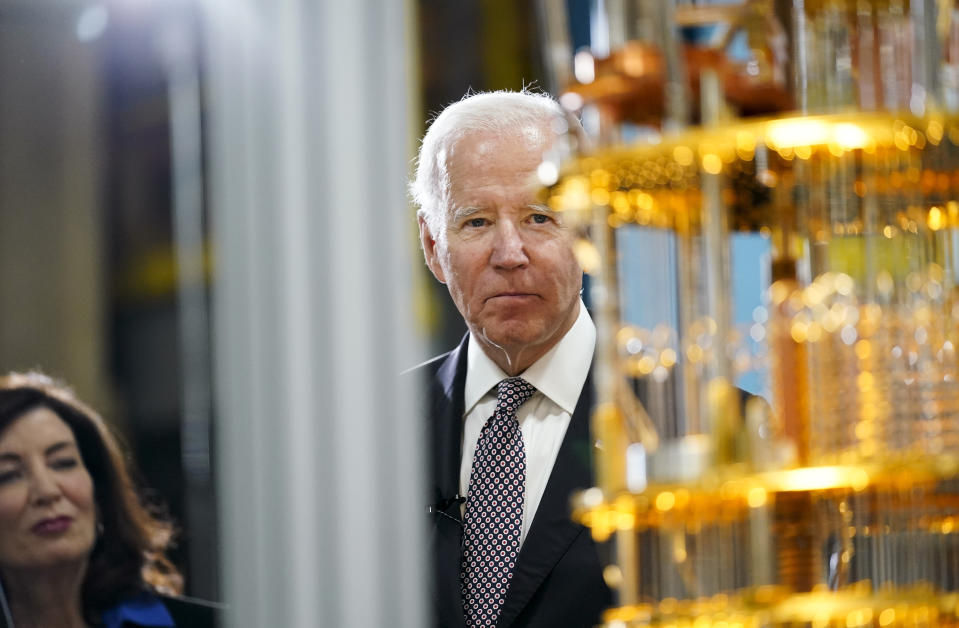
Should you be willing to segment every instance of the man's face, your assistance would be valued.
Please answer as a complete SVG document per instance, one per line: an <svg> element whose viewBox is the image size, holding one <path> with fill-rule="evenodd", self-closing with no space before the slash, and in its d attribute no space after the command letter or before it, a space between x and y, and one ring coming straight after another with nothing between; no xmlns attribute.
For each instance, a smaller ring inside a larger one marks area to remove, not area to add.
<svg viewBox="0 0 959 628"><path fill-rule="evenodd" d="M445 284L470 330L482 344L487 354L510 374L519 373L546 352L570 329L578 314L582 272L573 254L571 236L558 215L536 202L535 172L552 137L546 129L529 127L511 134L492 135L478 132L463 137L452 146L446 161L451 184L445 243L437 242L421 219L420 227L427 263L437 279Z"/></svg>

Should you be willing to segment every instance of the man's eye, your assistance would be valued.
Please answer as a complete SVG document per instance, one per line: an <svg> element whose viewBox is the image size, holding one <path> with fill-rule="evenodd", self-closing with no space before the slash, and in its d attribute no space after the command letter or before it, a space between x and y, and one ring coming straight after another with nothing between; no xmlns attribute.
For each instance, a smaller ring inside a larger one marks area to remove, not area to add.
<svg viewBox="0 0 959 628"><path fill-rule="evenodd" d="M20 477L20 471L15 469L11 470L0 471L0 486L14 481Z"/></svg>
<svg viewBox="0 0 959 628"><path fill-rule="evenodd" d="M466 226L476 228L484 226L486 223L486 219L482 218L473 218L466 221Z"/></svg>
<svg viewBox="0 0 959 628"><path fill-rule="evenodd" d="M544 214L534 214L530 217L532 221L537 224L544 224L550 221L552 219L548 215Z"/></svg>

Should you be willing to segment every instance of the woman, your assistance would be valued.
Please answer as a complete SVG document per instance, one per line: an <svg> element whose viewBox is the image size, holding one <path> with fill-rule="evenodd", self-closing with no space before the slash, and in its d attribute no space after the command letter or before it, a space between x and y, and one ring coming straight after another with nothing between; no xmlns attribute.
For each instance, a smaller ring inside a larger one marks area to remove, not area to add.
<svg viewBox="0 0 959 628"><path fill-rule="evenodd" d="M73 396L71 391L38 372L0 377L0 579L7 603L0 613L0 627L6 622L14 628L46 627L197 626L213 626L213 609L167 596L181 592L182 577L164 556L173 532L170 525L149 513L138 498L119 447L101 417Z"/></svg>

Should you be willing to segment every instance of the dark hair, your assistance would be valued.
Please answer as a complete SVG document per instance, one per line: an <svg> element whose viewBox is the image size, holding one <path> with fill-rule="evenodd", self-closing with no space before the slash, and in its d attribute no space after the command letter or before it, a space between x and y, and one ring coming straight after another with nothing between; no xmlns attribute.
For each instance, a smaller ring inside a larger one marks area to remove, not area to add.
<svg viewBox="0 0 959 628"><path fill-rule="evenodd" d="M98 623L100 614L127 596L146 590L167 594L178 594L182 588L182 577L164 555L173 535L172 525L151 512L140 499L133 483L128 465L117 440L101 417L78 399L68 387L38 372L10 374L0 378L0 434L25 413L38 407L45 407L57 414L70 428L76 440L83 461L92 478L101 528L91 553L81 590L83 610L86 621Z"/></svg>

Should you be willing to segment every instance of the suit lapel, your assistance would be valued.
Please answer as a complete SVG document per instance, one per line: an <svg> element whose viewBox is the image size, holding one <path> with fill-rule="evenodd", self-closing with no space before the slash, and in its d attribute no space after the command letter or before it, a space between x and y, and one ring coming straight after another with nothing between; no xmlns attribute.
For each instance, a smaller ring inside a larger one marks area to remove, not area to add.
<svg viewBox="0 0 959 628"><path fill-rule="evenodd" d="M431 382L430 409L430 442L432 446L432 474L430 492L430 505L444 505L445 514L433 513L432 545L434 552L434 597L440 627L461 628L465 626L459 580L462 532L459 503L443 504L459 493L459 474L461 457L466 367L466 338L451 352L439 368Z"/></svg>
<svg viewBox="0 0 959 628"><path fill-rule="evenodd" d="M589 487L592 483L591 450L589 423L593 395L591 377L587 378L560 448L544 493L530 529L514 568L514 574L497 623L499 627L509 626L520 613L578 535L586 530L571 520L569 501L572 491Z"/></svg>

